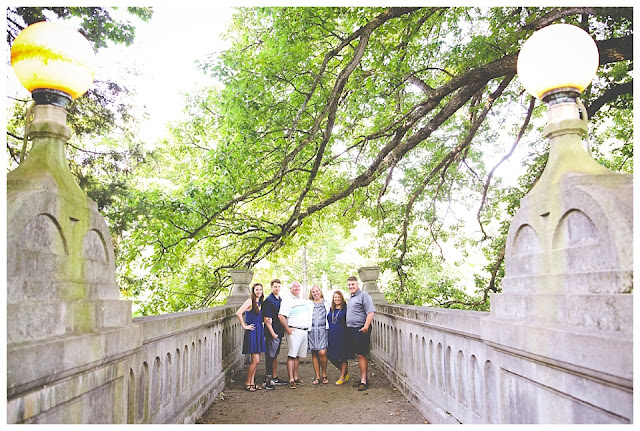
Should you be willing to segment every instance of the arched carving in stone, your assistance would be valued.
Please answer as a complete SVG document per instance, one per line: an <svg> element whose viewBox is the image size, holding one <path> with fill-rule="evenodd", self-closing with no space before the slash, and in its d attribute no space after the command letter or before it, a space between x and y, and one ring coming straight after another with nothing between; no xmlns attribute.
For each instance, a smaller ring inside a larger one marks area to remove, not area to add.
<svg viewBox="0 0 640 431"><path fill-rule="evenodd" d="M402 336L402 329L394 329L395 345L398 347L394 351L395 354L393 358L393 363L400 367L401 370L403 364L402 361L406 353L406 349L403 343L404 340Z"/></svg>
<svg viewBox="0 0 640 431"><path fill-rule="evenodd" d="M174 397L181 393L182 389L182 370L183 366L181 362L181 354L180 349L176 349L175 356L175 360L176 364L175 365L175 386Z"/></svg>
<svg viewBox="0 0 640 431"><path fill-rule="evenodd" d="M455 399L455 393L454 382L456 371L454 362L454 358L453 351L451 346L447 346L445 357L445 382L446 392Z"/></svg>
<svg viewBox="0 0 640 431"><path fill-rule="evenodd" d="M457 372L456 376L457 380L457 393L459 402L464 406L468 405L467 401L468 387L468 375L463 351L459 350L457 354L456 363L456 368Z"/></svg>
<svg viewBox="0 0 640 431"><path fill-rule="evenodd" d="M95 229L90 229L85 235L83 239L83 253L84 257L90 260L109 263L109 259L106 242L101 232Z"/></svg>
<svg viewBox="0 0 640 431"><path fill-rule="evenodd" d="M442 343L439 342L437 345L437 382L438 386L443 392L445 391L444 376L444 362L443 364L444 357L444 353Z"/></svg>
<svg viewBox="0 0 640 431"><path fill-rule="evenodd" d="M543 251L540 239L536 231L531 225L526 224L519 227L514 239L512 253L516 255L528 255L540 253Z"/></svg>
<svg viewBox="0 0 640 431"><path fill-rule="evenodd" d="M497 399L499 398L499 394L497 391L497 385L495 369L491 361L487 360L484 367L484 390L485 408L487 420L488 423L494 423L498 422L498 404Z"/></svg>
<svg viewBox="0 0 640 431"><path fill-rule="evenodd" d="M161 404L161 400L163 389L161 360L159 356L156 356L153 364L151 382L150 400L151 410L152 413L156 413L159 409Z"/></svg>
<svg viewBox="0 0 640 431"><path fill-rule="evenodd" d="M210 355L209 346L209 340L205 335L204 339L203 364L203 375L207 375L209 370L211 357Z"/></svg>
<svg viewBox="0 0 640 431"><path fill-rule="evenodd" d="M562 216L555 229L552 242L554 257L553 272L567 274L606 270L618 268L618 257L611 247L603 239L608 235L601 233L589 215L579 209L571 209Z"/></svg>
<svg viewBox="0 0 640 431"><path fill-rule="evenodd" d="M163 366L163 383L162 404L166 405L173 396L173 387L172 389L173 381L172 375L173 371L172 357L170 352L167 352L165 360Z"/></svg>
<svg viewBox="0 0 640 431"><path fill-rule="evenodd" d="M199 353L196 347L195 341L192 341L191 350L190 361L190 365L189 369L190 371L191 384L195 382L199 376L198 373L198 359Z"/></svg>
<svg viewBox="0 0 640 431"><path fill-rule="evenodd" d="M137 411L138 415L137 417L140 422L146 422L149 412L149 368L146 360L141 366L140 370L140 374L138 378L138 387L136 392L137 404Z"/></svg>
<svg viewBox="0 0 640 431"><path fill-rule="evenodd" d="M519 276L537 274L545 271L541 267L541 261L534 257L543 255L543 249L540 237L534 228L528 224L523 224L517 230L513 238L512 247L505 261L507 274Z"/></svg>
<svg viewBox="0 0 640 431"><path fill-rule="evenodd" d="M23 231L21 245L25 246L24 248L37 251L45 251L60 255L69 255L67 241L60 225L57 220L53 215L46 213L41 213L31 220L26 226Z"/></svg>
<svg viewBox="0 0 640 431"><path fill-rule="evenodd" d="M557 249L586 246L596 244L600 242L600 236L596 227L588 215L581 211L576 209L572 209L565 213L560 220L554 233L553 242L553 250Z"/></svg>
<svg viewBox="0 0 640 431"><path fill-rule="evenodd" d="M135 375L133 369L130 369L127 394L128 398L127 407L127 423L131 424L135 423L136 401L135 398Z"/></svg>
<svg viewBox="0 0 640 431"><path fill-rule="evenodd" d="M433 340L429 340L429 361L430 379L431 383L436 384L437 384L436 380L435 371L435 360L434 356L435 356Z"/></svg>
<svg viewBox="0 0 640 431"><path fill-rule="evenodd" d="M471 355L470 360L470 375L471 397L471 405L474 413L479 413L482 411L482 381L479 366L477 359L475 355Z"/></svg>
<svg viewBox="0 0 640 431"><path fill-rule="evenodd" d="M189 349L190 348L186 344L183 349L182 355L182 377L181 375L182 391L187 390L188 386L188 380L190 373Z"/></svg>
<svg viewBox="0 0 640 431"><path fill-rule="evenodd" d="M420 365L421 371L421 375L424 377L425 381L428 381L428 356L427 345L424 335L421 339L421 346L420 350L421 354L420 356L421 366Z"/></svg>

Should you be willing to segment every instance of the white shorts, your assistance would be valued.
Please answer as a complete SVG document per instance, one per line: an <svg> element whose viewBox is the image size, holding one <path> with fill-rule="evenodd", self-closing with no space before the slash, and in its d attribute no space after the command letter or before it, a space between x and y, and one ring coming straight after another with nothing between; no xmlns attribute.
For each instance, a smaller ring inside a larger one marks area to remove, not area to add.
<svg viewBox="0 0 640 431"><path fill-rule="evenodd" d="M308 339L307 331L305 330L296 329L292 328L292 333L288 337L288 357L294 358L297 357L306 357L307 353L307 337Z"/></svg>

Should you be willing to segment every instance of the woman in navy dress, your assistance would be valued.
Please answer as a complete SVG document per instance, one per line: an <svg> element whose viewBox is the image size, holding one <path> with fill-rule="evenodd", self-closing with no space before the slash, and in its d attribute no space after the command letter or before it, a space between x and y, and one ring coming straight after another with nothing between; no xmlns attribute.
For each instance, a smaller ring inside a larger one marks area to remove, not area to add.
<svg viewBox="0 0 640 431"><path fill-rule="evenodd" d="M254 392L258 389L263 389L261 385L256 387L255 380L255 376L260 359L260 353L265 352L265 339L262 312L262 306L264 298L263 291L263 286L256 282L251 289L251 295L235 313L245 331L244 336L243 349L242 354L251 354L251 362L248 368L245 386L245 390Z"/></svg>
<svg viewBox="0 0 640 431"><path fill-rule="evenodd" d="M347 360L352 357L347 340L346 314L347 308L343 295L341 291L334 292L331 304L331 309L327 315L327 319L329 327L328 340L328 348L327 357L341 372L340 378L336 381L336 385L341 385L349 379Z"/></svg>

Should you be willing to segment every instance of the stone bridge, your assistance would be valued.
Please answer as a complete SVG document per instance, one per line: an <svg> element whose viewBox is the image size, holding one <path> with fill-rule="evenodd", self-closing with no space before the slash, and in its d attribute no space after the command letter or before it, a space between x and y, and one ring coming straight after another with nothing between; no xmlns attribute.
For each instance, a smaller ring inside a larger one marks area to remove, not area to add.
<svg viewBox="0 0 640 431"><path fill-rule="evenodd" d="M372 359L430 423L629 423L633 422L632 311L633 244L632 177L589 166L578 171L553 162L558 146L575 147L574 143L560 142L549 132L552 142L549 165L556 171L543 175L514 218L507 241L503 293L492 295L489 313L387 304L377 285L378 268L361 268L359 274L365 291L371 292L377 305L372 341ZM7 269L7 417L8 423L193 423L209 407L230 377L245 364L241 349L242 331L234 315L238 303L249 295L250 270L232 271L234 285L226 307L131 319L131 302L119 299L112 243L104 219L74 181L64 157L64 143L69 136L64 109L46 105L36 105L30 131L34 144L28 158L7 177L8 230Z"/></svg>

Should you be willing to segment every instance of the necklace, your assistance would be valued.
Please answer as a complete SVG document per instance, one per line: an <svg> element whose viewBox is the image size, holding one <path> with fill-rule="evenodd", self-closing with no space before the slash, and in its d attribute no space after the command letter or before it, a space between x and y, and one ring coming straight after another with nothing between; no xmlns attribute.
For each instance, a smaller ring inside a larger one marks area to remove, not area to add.
<svg viewBox="0 0 640 431"><path fill-rule="evenodd" d="M337 319L340 313L341 309L337 309L338 313L336 314L334 309L332 312L332 323L335 324L337 323Z"/></svg>

